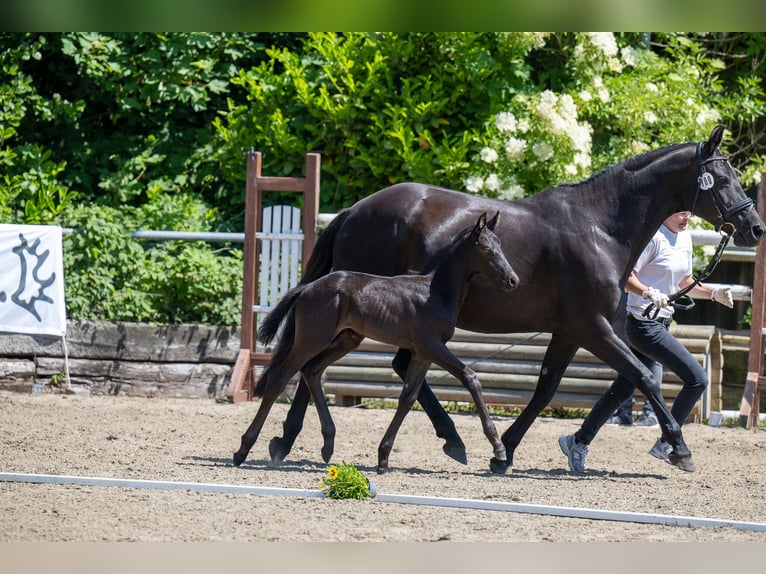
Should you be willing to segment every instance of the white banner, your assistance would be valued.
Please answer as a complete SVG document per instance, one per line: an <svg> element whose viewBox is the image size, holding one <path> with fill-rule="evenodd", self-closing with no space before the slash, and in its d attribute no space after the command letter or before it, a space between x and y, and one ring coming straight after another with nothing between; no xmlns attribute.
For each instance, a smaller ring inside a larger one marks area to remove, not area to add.
<svg viewBox="0 0 766 574"><path fill-rule="evenodd" d="M66 330L66 316L64 292L62 229L56 226L22 225L0 224L0 332L65 336Z"/></svg>

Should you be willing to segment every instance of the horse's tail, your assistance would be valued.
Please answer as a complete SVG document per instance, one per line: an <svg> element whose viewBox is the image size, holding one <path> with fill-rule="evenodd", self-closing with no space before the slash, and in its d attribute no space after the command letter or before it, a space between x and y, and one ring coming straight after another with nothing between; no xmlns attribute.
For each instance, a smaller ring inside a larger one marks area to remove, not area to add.
<svg viewBox="0 0 766 574"><path fill-rule="evenodd" d="M344 209L336 216L319 236L310 256L298 286L304 286L329 273L332 269L334 244L339 230L350 213L348 209ZM271 342L276 335L280 325L292 304L284 301L289 296L289 292L285 297L268 315L263 322L259 330L259 339L265 344Z"/></svg>
<svg viewBox="0 0 766 574"><path fill-rule="evenodd" d="M334 245L339 231L345 221L350 214L349 208L340 211L323 232L318 237L315 245L310 256L300 282L301 285L311 282L327 274L332 270Z"/></svg>
<svg viewBox="0 0 766 574"><path fill-rule="evenodd" d="M293 307L298 297L306 287L306 285L299 285L287 292L272 310L266 316L262 322L258 332L258 338L263 345L267 345L271 343L278 331L280 326L288 313ZM283 335L282 340L286 339Z"/></svg>
<svg viewBox="0 0 766 574"><path fill-rule="evenodd" d="M288 292L273 310L265 318L259 330L259 338L264 345L270 343L281 322L281 317L286 316L284 327L282 334L271 359L259 378L254 389L254 396L259 397L263 396L273 372L278 371L282 369L293 346L295 335L295 302L306 287L299 285ZM278 311L280 320L277 322L274 316ZM269 332L264 335L264 331Z"/></svg>

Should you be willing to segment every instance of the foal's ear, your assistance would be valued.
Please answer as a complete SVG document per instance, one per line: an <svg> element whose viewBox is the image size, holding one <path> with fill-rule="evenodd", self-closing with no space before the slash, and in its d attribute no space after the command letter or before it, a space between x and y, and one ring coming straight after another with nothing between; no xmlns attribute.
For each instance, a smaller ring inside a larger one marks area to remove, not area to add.
<svg viewBox="0 0 766 574"><path fill-rule="evenodd" d="M473 231L474 234L479 234L487 224L486 220L487 216L486 211L479 216L479 217Z"/></svg>
<svg viewBox="0 0 766 574"><path fill-rule="evenodd" d="M712 131L707 142L704 143L702 149L702 156L705 158L712 156L715 151L719 146L722 140L725 127L722 125L717 125Z"/></svg>
<svg viewBox="0 0 766 574"><path fill-rule="evenodd" d="M496 227L499 220L499 216L500 214L499 210L498 210L491 220L487 223L487 227L492 231L494 231L495 227Z"/></svg>

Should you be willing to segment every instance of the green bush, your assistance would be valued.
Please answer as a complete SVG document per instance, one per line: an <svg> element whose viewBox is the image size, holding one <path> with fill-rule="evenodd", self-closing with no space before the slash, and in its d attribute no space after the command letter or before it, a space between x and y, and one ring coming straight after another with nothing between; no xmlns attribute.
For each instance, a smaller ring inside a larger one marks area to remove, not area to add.
<svg viewBox="0 0 766 574"><path fill-rule="evenodd" d="M726 151L748 187L766 167L766 108L763 88L765 36L760 33L316 33L0 33L0 222L59 224L77 229L64 243L70 317L172 322L179 321L239 322L241 249L226 245L133 240L129 230L242 231L244 218L245 152L251 147L264 153L263 175L300 177L308 151L322 153L320 210L332 213L392 183L415 180L489 196L518 197L563 182L577 180L643 150L679 141L706 138L715 122L727 125ZM508 153L510 137L526 141L521 153ZM285 201L283 194L268 194L265 202Z"/></svg>
<svg viewBox="0 0 766 574"><path fill-rule="evenodd" d="M228 247L214 250L209 244L198 242L172 241L139 241L132 237L125 221L151 221L154 217L163 222L184 221L179 227L194 228L200 225L199 219L181 219L166 213L161 217L162 208L137 210L129 217L114 208L99 206L75 207L66 214L65 223L76 230L64 242L65 288L68 314L71 319L119 320L157 323L196 322L231 325L239 324L242 280L242 265L241 250ZM188 216L195 211L182 201L180 211ZM175 206L171 204L163 206L165 211Z"/></svg>
<svg viewBox="0 0 766 574"><path fill-rule="evenodd" d="M413 180L461 188L472 152L478 150L477 135L487 117L499 109L502 102L524 87L530 73L524 57L541 41L535 34L391 33L311 33L300 51L276 48L266 50L269 59L253 69L244 69L231 81L243 89L246 102L230 101L228 112L214 121L223 144L221 162L230 169L239 169L241 151L252 145L264 153L264 174L276 176L293 175L303 167L306 151L316 151L323 155L321 199L323 209L338 209L395 182Z"/></svg>

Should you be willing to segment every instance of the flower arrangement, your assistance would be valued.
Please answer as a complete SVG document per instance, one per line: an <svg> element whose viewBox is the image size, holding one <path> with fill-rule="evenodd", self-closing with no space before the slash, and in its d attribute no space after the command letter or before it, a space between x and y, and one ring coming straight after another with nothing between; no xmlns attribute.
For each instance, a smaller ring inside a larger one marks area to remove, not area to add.
<svg viewBox="0 0 766 574"><path fill-rule="evenodd" d="M342 464L329 466L323 479L318 485L327 498L338 499L350 498L355 499L364 499L369 496L374 496L374 488L364 474L354 466L343 462Z"/></svg>

